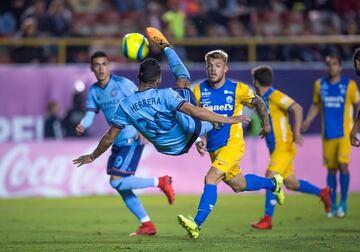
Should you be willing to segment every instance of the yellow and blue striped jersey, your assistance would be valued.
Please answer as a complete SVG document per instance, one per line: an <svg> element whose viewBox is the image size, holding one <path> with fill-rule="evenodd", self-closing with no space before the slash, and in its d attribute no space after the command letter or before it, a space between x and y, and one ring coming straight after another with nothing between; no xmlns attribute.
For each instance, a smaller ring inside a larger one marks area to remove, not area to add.
<svg viewBox="0 0 360 252"><path fill-rule="evenodd" d="M326 76L315 81L314 89L313 104L321 104L322 112L322 129L323 137L328 140L343 137L349 135L353 124L353 105L359 102L360 99L357 85L355 81L343 76L338 83L332 84Z"/></svg>
<svg viewBox="0 0 360 252"><path fill-rule="evenodd" d="M289 121L289 116L288 112L290 107L296 102L285 94L271 87L262 97L265 103L270 115L271 131L266 137L266 143L271 153L276 149L291 150L293 143L293 135Z"/></svg>
<svg viewBox="0 0 360 252"><path fill-rule="evenodd" d="M241 115L243 112L243 103L247 104L251 107L251 102L255 95L248 85L240 82L235 83L227 79L222 87L215 89L209 85L207 81L204 81L194 87L194 94L198 104L201 107L206 107L210 108L215 112L226 117ZM207 148L210 153L222 147L230 144L243 146L244 144L242 124L225 124L218 130L211 130L207 135Z"/></svg>

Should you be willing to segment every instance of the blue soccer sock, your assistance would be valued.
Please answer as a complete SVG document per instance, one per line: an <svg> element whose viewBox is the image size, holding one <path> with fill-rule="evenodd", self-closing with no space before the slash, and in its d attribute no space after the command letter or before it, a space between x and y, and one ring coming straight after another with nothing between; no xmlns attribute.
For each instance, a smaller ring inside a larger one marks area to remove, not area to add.
<svg viewBox="0 0 360 252"><path fill-rule="evenodd" d="M127 176L129 177L124 177L119 179L113 180L110 181L111 186L115 189L121 191L123 191L135 189L139 189L157 186L156 181L158 181L157 178L144 178L133 176Z"/></svg>
<svg viewBox="0 0 360 252"><path fill-rule="evenodd" d="M340 173L340 177L341 195L341 203L346 205L348 192L349 186L350 177L349 173Z"/></svg>
<svg viewBox="0 0 360 252"><path fill-rule="evenodd" d="M336 194L337 188L336 175L328 174L327 177L327 184L331 191L331 204L332 206L336 206Z"/></svg>
<svg viewBox="0 0 360 252"><path fill-rule="evenodd" d="M272 217L276 206L277 201L276 197L271 190L266 190L265 207L265 216L269 216Z"/></svg>
<svg viewBox="0 0 360 252"><path fill-rule="evenodd" d="M245 191L255 191L263 189L266 189L275 190L275 186L276 186L274 182L271 178L266 178L262 177L252 174L247 174L246 176L245 174L246 186Z"/></svg>
<svg viewBox="0 0 360 252"><path fill-rule="evenodd" d="M165 55L169 63L170 68L172 73L174 74L176 79L183 78L189 80L190 80L190 74L185 66L174 50L174 49L170 47L166 47L164 50Z"/></svg>
<svg viewBox="0 0 360 252"><path fill-rule="evenodd" d="M124 191L118 191L119 193L122 197L126 205L131 212L136 216L138 220L144 223L145 222L150 221L150 218L146 212L141 202L138 198L133 192L132 190L126 190Z"/></svg>
<svg viewBox="0 0 360 252"><path fill-rule="evenodd" d="M320 196L320 188L319 188L312 184L304 180L299 180L299 186L298 191L304 193L311 194L315 195Z"/></svg>
<svg viewBox="0 0 360 252"><path fill-rule="evenodd" d="M211 184L205 184L203 193L202 195L199 203L197 215L196 215L194 220L197 224L200 227L206 219L215 205L217 200L217 185Z"/></svg>

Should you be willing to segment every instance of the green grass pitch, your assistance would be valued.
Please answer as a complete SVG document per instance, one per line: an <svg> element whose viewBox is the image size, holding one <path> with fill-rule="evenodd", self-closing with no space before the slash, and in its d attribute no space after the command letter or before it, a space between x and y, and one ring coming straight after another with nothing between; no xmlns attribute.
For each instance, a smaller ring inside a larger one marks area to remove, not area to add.
<svg viewBox="0 0 360 252"><path fill-rule="evenodd" d="M0 251L182 251L332 251L360 251L360 194L350 194L349 199L349 215L343 219L327 219L324 212L323 207L316 197L305 195L293 194L287 197L285 205L277 208L272 231L252 230L249 225L252 221L257 221L263 212L264 199L262 195L241 194L233 195L220 195L216 206L204 226L199 239L193 240L187 237L185 231L177 223L176 218L178 214L194 214L197 207L199 196L177 196L174 206L168 206L164 196L141 196L142 201L158 229L157 235L152 237L128 237L129 233L134 232L139 225L134 216L126 209L119 196L101 197L92 197L61 199L44 199L40 198L24 199L0 199Z"/></svg>

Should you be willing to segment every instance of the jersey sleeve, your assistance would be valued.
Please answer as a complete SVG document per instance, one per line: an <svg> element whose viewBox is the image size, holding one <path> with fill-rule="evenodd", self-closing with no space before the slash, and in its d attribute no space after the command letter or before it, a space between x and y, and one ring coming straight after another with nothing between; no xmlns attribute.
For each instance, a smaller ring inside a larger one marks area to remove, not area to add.
<svg viewBox="0 0 360 252"><path fill-rule="evenodd" d="M240 82L237 83L236 94L236 100L240 103L244 103L251 107L252 107L252 101L255 97L255 95L252 89L247 85Z"/></svg>
<svg viewBox="0 0 360 252"><path fill-rule="evenodd" d="M355 104L359 102L360 101L360 97L358 88L356 82L354 80L350 80L349 89L350 100L352 104Z"/></svg>
<svg viewBox="0 0 360 252"><path fill-rule="evenodd" d="M86 110L88 111L92 111L96 113L100 112L99 111L99 107L98 104L95 99L95 89L92 87L90 87L88 93L86 103Z"/></svg>
<svg viewBox="0 0 360 252"><path fill-rule="evenodd" d="M289 110L289 109L295 102L294 100L287 95L277 90L276 93L277 94L273 97L272 102L278 106L281 110L285 110L285 111Z"/></svg>
<svg viewBox="0 0 360 252"><path fill-rule="evenodd" d="M199 84L195 86L193 90L194 95L197 103L199 107L200 105L200 84Z"/></svg>
<svg viewBox="0 0 360 252"><path fill-rule="evenodd" d="M112 125L116 127L121 129L125 127L125 125L130 125L131 123L128 119L128 117L126 113L122 107L121 104L119 104L115 112L114 116L112 120Z"/></svg>
<svg viewBox="0 0 360 252"><path fill-rule="evenodd" d="M319 104L320 102L320 80L318 80L320 79L316 80L314 86L313 99L313 103L315 104Z"/></svg>
<svg viewBox="0 0 360 252"><path fill-rule="evenodd" d="M171 111L177 110L186 102L185 99L180 96L177 92L172 89L168 89L165 96L166 103L168 107Z"/></svg>

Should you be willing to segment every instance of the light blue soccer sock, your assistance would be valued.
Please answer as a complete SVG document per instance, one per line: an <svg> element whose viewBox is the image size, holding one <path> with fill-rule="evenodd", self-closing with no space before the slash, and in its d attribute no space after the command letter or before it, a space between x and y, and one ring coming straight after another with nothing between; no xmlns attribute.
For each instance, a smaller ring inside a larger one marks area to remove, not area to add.
<svg viewBox="0 0 360 252"><path fill-rule="evenodd" d="M269 189L273 191L274 190L276 185L272 179L268 178L261 177L253 174L247 174L246 176L245 174L246 186L245 191L255 191L263 189Z"/></svg>
<svg viewBox="0 0 360 252"><path fill-rule="evenodd" d="M331 201L332 209L335 205L336 207L336 192L337 188L336 175L327 174L327 184L331 191Z"/></svg>
<svg viewBox="0 0 360 252"><path fill-rule="evenodd" d="M275 209L276 205L277 202L276 197L271 190L266 190L265 207L265 216L268 216L272 217Z"/></svg>
<svg viewBox="0 0 360 252"><path fill-rule="evenodd" d="M203 223L206 219L215 205L217 200L217 185L211 184L205 184L203 193L200 200L197 214L194 220L200 228Z"/></svg>
<svg viewBox="0 0 360 252"><path fill-rule="evenodd" d="M174 49L170 47L166 47L164 50L164 53L168 61L171 71L175 76L176 79L183 78L189 80L190 80L190 74L185 66L174 50Z"/></svg>
<svg viewBox="0 0 360 252"><path fill-rule="evenodd" d="M341 204L342 204L346 205L348 192L349 187L349 183L350 177L349 173L340 173L340 177L341 195Z"/></svg>
<svg viewBox="0 0 360 252"><path fill-rule="evenodd" d="M144 188L153 187L157 186L156 181L157 183L157 178L144 178L133 176L127 176L129 177L125 177L118 179L110 181L111 186L115 189L120 191L136 189L140 189Z"/></svg>
<svg viewBox="0 0 360 252"><path fill-rule="evenodd" d="M315 195L320 196L320 188L319 188L312 184L304 180L299 180L299 186L298 191L304 193L311 194Z"/></svg>
<svg viewBox="0 0 360 252"><path fill-rule="evenodd" d="M118 191L119 193L122 197L126 205L131 212L136 216L139 221L143 222L150 221L150 219L143 206L141 202L138 198L133 192L132 190Z"/></svg>

